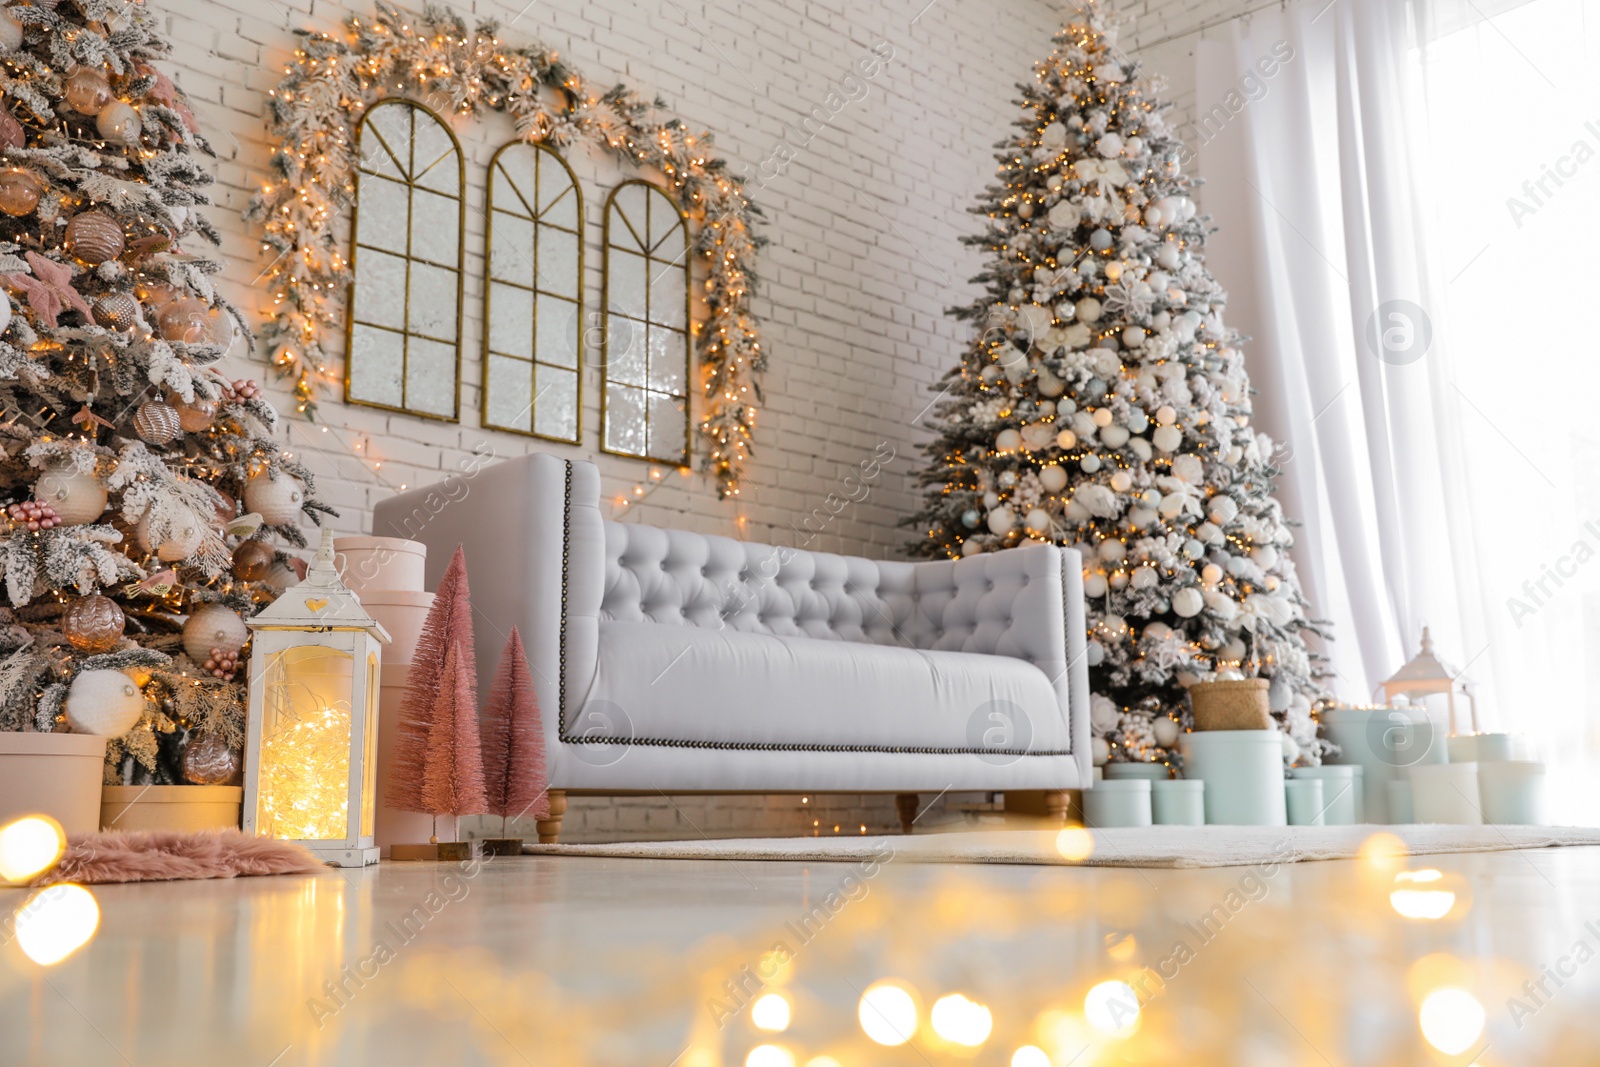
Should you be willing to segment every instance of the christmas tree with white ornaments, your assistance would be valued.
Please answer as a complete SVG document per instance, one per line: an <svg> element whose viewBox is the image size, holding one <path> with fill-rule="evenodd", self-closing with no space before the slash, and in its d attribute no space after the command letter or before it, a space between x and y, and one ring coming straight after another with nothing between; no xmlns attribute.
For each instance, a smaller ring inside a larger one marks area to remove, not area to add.
<svg viewBox="0 0 1600 1067"><path fill-rule="evenodd" d="M1193 180L1180 173L1181 142L1170 131L1153 87L1117 47L1100 5L1089 1L1054 40L1054 50L1023 86L1018 131L997 145L998 177L973 210L988 218L982 234L966 239L986 252L982 297L952 314L973 324L974 340L937 389L922 511L911 521L924 532L912 549L921 556L958 558L1039 541L1075 547L1083 553L1096 759L1167 761L1189 719L1185 687L1197 680L1264 677L1288 759L1316 762L1321 753L1311 704L1322 696L1320 660L1303 638L1321 631L1310 618L1288 552L1293 536L1273 492L1273 442L1250 427L1251 393L1237 333L1223 324L1224 293L1204 266L1205 219L1196 215Z"/></svg>
<svg viewBox="0 0 1600 1067"><path fill-rule="evenodd" d="M309 472L275 443L276 415L254 382L226 377L217 366L231 345L247 337L243 316L215 290L222 263L204 254L220 237L205 216L209 150L183 94L158 67L170 50L144 5L120 0L57 0L0 8L0 560L0 729L94 733L108 738L108 782L223 784L239 775L244 734L246 618L304 574L278 545L305 546L299 523L329 510L315 500Z"/></svg>

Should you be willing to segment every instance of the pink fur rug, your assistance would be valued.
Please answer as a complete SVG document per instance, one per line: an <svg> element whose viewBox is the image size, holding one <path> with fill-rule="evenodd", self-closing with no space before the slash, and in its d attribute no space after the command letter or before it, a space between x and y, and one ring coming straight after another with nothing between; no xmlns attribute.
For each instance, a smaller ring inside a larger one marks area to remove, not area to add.
<svg viewBox="0 0 1600 1067"><path fill-rule="evenodd" d="M307 850L289 842L248 836L237 829L209 831L107 831L71 837L67 849L55 867L34 879L32 885L41 886L64 882L87 884L219 878L304 873L320 870L324 865Z"/></svg>

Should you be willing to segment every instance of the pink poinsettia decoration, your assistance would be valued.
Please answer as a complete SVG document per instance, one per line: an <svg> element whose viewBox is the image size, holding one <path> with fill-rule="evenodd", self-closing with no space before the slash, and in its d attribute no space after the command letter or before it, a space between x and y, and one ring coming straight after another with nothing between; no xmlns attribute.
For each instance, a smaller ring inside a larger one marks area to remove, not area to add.
<svg viewBox="0 0 1600 1067"><path fill-rule="evenodd" d="M154 103L169 107L178 113L184 124L191 133L200 133L200 128L193 114L178 92L173 82L153 66L140 64L138 69L140 73L154 78L156 84L146 92L146 98Z"/></svg>
<svg viewBox="0 0 1600 1067"><path fill-rule="evenodd" d="M72 286L72 268L64 263L58 263L29 250L25 256L32 270L32 275L17 273L6 276L8 284L25 295L30 306L46 326L53 329L58 325L58 316L64 307L77 311L85 322L93 322L90 308L83 298Z"/></svg>

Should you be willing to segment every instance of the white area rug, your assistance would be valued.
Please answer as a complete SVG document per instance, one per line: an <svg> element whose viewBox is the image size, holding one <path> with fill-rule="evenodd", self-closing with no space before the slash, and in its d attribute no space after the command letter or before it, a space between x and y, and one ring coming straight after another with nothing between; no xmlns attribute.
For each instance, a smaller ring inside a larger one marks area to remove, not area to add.
<svg viewBox="0 0 1600 1067"><path fill-rule="evenodd" d="M974 863L1174 868L1239 866L1352 858L1372 834L1382 832L1398 836L1413 855L1498 851L1567 846L1600 846L1600 829L1554 827L1424 825L1392 826L1359 825L1331 827L1156 827L1093 830L1094 850L1088 860L1069 862L1057 851L1055 831L1003 831L936 833L909 836L733 839L594 844L527 845L528 854L615 858L835 862L893 859L916 863Z"/></svg>

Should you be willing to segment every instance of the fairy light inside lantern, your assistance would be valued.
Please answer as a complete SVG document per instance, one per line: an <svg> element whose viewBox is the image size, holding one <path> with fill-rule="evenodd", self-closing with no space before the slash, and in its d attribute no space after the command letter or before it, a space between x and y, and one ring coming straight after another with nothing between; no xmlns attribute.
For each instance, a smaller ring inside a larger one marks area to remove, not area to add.
<svg viewBox="0 0 1600 1067"><path fill-rule="evenodd" d="M339 866L364 866L378 861L374 838L377 713L382 644L390 638L340 580L334 562L331 532L324 529L317 556L305 579L247 622L253 632L243 826L249 834L296 841L327 862Z"/></svg>

